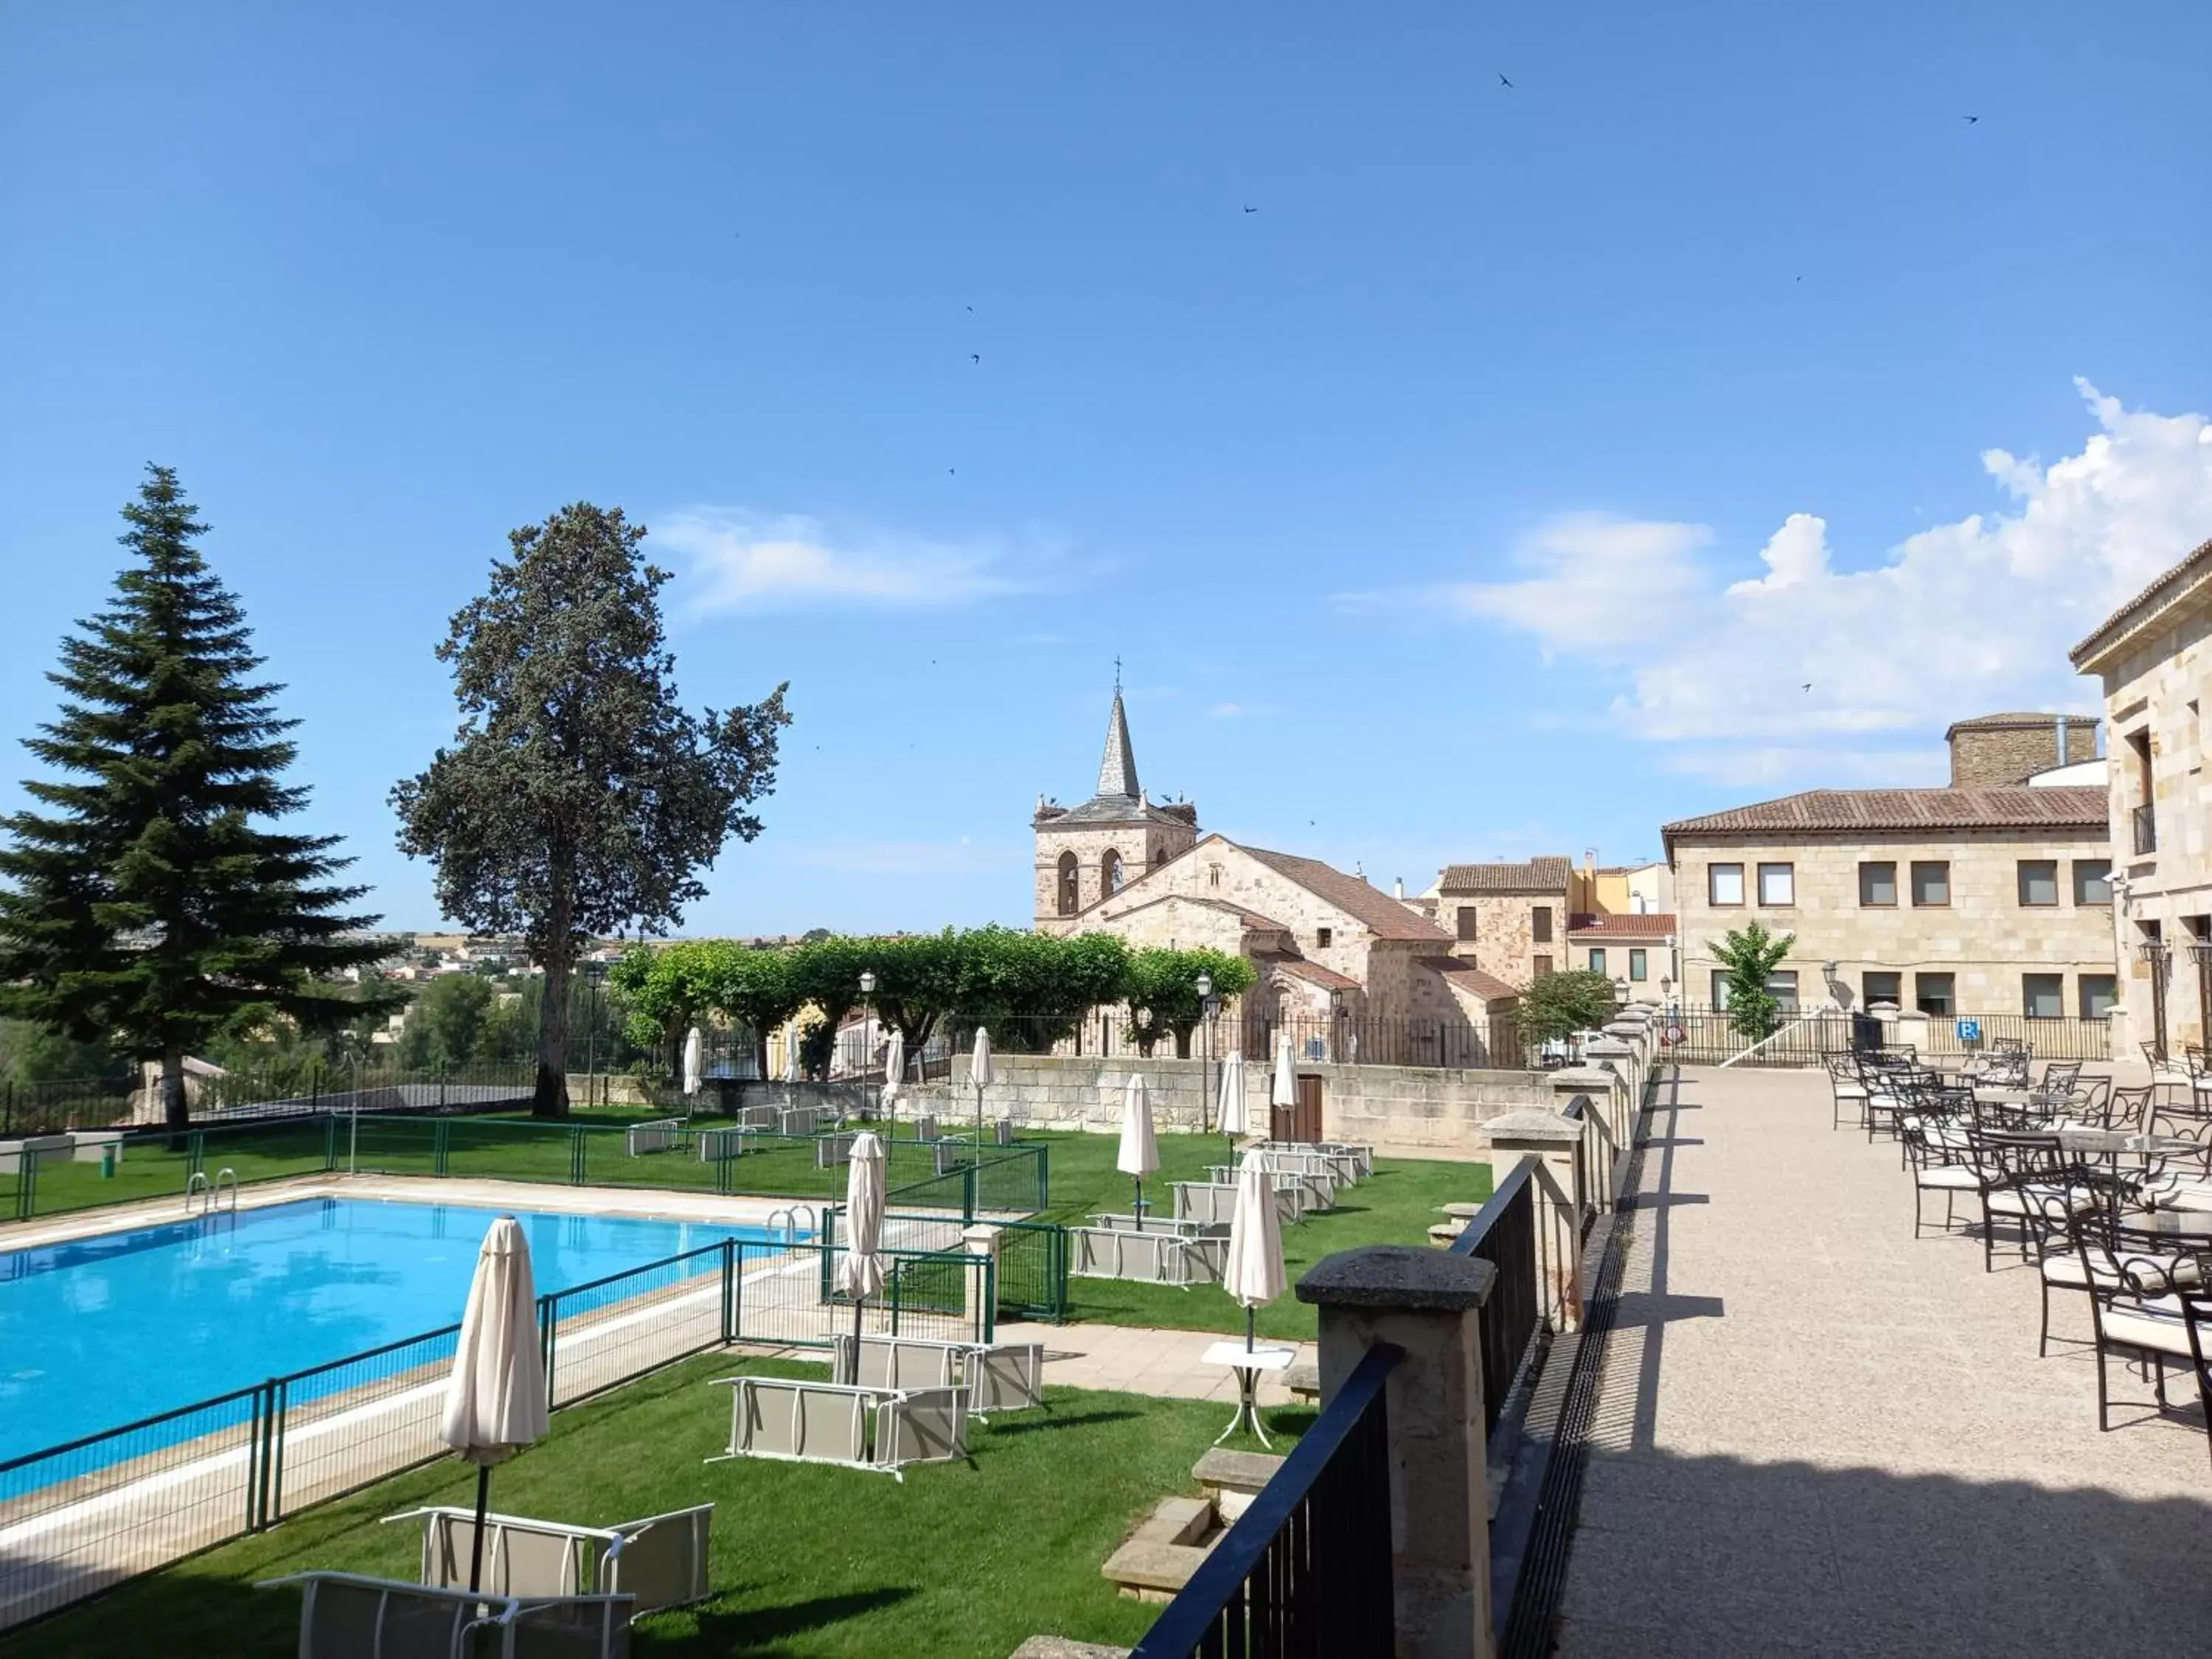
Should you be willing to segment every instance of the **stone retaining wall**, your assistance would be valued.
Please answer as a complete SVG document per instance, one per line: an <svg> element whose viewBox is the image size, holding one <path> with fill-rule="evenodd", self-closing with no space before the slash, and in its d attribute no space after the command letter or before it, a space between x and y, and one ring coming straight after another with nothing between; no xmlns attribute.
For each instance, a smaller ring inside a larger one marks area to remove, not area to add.
<svg viewBox="0 0 2212 1659"><path fill-rule="evenodd" d="M1438 1158L1486 1159L1489 1150L1485 1122L1522 1106L1552 1104L1553 1091L1545 1073L1300 1063L1299 1074L1322 1078L1324 1137ZM1192 1131L1217 1121L1199 1060L994 1055L994 1081L984 1095L986 1116L1011 1113L1034 1127L1117 1131L1127 1078L1133 1072L1143 1074L1156 1127L1162 1132ZM975 1093L967 1083L968 1060L961 1054L951 1082L908 1088L901 1097L902 1116L919 1109L933 1111L951 1128L975 1113ZM1266 1067L1246 1066L1249 1109L1255 1123L1265 1122L1270 1073Z"/></svg>

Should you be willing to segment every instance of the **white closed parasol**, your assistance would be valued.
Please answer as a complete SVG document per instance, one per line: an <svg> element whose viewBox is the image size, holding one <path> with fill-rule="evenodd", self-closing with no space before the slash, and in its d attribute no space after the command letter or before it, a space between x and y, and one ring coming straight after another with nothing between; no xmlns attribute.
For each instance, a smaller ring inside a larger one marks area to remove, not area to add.
<svg viewBox="0 0 2212 1659"><path fill-rule="evenodd" d="M1116 1161L1117 1170L1135 1178L1135 1214L1138 1228L1142 1229L1144 1218L1143 1176L1159 1169L1159 1158L1152 1118L1142 1073L1131 1073L1125 1088L1125 1103Z"/></svg>
<svg viewBox="0 0 2212 1659"><path fill-rule="evenodd" d="M886 1048L884 1081L880 1098L883 1109L890 1120L892 1133L895 1139L896 1109L897 1095L902 1084L905 1059L905 1042L902 1031L894 1028L890 1034Z"/></svg>
<svg viewBox="0 0 2212 1659"><path fill-rule="evenodd" d="M500 1216L489 1226L479 1253L449 1377L441 1430L443 1441L478 1468L477 1524L469 1588L479 1589L490 1468L544 1437L547 1428L546 1386L539 1345L536 1297L527 1237L513 1216Z"/></svg>
<svg viewBox="0 0 2212 1659"><path fill-rule="evenodd" d="M1226 1292L1247 1310L1247 1352L1253 1348L1255 1309L1279 1296L1286 1285L1273 1175L1256 1155L1248 1153L1241 1163L1223 1282Z"/></svg>
<svg viewBox="0 0 2212 1659"><path fill-rule="evenodd" d="M683 1093L687 1097L696 1095L701 1087L703 1055L703 1037L699 1027L693 1025L688 1031L683 1048L682 1081Z"/></svg>
<svg viewBox="0 0 2212 1659"><path fill-rule="evenodd" d="M1237 1138L1250 1133L1249 1113L1246 1097L1245 1066L1241 1050L1231 1050L1224 1060L1219 1087L1218 1120L1229 1143L1230 1157L1234 1158Z"/></svg>
<svg viewBox="0 0 2212 1659"><path fill-rule="evenodd" d="M975 1090L977 1103L976 1133L977 1157L980 1162L983 1140L983 1091L994 1082L992 1051L988 1028L978 1026L971 1057L971 1081Z"/></svg>
<svg viewBox="0 0 2212 1659"><path fill-rule="evenodd" d="M852 1300L854 1310L854 1381L859 1376L859 1352L864 1301L881 1293L885 1278L882 1247L887 1186L885 1154L882 1140L870 1131L857 1133L849 1152L845 1218L847 1237L845 1251L836 1265L836 1288Z"/></svg>
<svg viewBox="0 0 2212 1659"><path fill-rule="evenodd" d="M1297 1104L1296 1073L1291 1038L1286 1033L1278 1039L1270 1093L1270 1103L1273 1107L1293 1109Z"/></svg>

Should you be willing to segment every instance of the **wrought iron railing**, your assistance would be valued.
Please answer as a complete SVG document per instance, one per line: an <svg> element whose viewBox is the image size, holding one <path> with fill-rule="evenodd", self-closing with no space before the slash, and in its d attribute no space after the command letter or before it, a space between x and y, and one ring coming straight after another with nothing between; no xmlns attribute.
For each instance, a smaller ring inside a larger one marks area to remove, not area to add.
<svg viewBox="0 0 2212 1659"><path fill-rule="evenodd" d="M1389 1655L1395 1647L1386 1383L1402 1352L1386 1343L1371 1346L1283 1463L1133 1650L1131 1659L1331 1659L1337 1656Z"/></svg>
<svg viewBox="0 0 2212 1659"><path fill-rule="evenodd" d="M2158 850L2154 808L2147 803L2131 809L2130 815L2134 856L2147 856L2154 854Z"/></svg>
<svg viewBox="0 0 2212 1659"><path fill-rule="evenodd" d="M1543 1319L1539 1230L1533 1159L1521 1158L1449 1249L1451 1254L1488 1261L1497 1269L1493 1289L1480 1310L1477 1327L1486 1432L1493 1430Z"/></svg>

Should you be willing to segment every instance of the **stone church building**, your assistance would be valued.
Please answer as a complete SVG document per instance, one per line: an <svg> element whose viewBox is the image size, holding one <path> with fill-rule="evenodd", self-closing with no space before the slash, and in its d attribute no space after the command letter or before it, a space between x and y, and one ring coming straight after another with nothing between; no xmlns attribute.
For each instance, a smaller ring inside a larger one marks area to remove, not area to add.
<svg viewBox="0 0 2212 1659"><path fill-rule="evenodd" d="M1510 1011L1516 988L1453 953L1455 940L1413 905L1319 860L1249 846L1200 828L1195 805L1150 802L1139 782L1122 700L1115 690L1096 793L1073 808L1040 799L1034 820L1036 930L1058 936L1111 931L1136 948L1214 949L1249 960L1259 982L1229 1019L1242 1021L1248 1053L1272 1030L1287 1030L1311 1057L1423 1063L1480 1064L1491 1018Z"/></svg>

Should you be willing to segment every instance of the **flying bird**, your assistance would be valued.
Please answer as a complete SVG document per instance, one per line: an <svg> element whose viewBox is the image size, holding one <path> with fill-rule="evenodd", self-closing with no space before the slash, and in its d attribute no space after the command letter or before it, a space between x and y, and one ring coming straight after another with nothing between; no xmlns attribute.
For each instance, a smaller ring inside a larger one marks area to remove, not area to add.
<svg viewBox="0 0 2212 1659"><path fill-rule="evenodd" d="M1514 83L1501 72L1498 76L1498 79L1503 88L1506 89L1514 89Z"/></svg>
<svg viewBox="0 0 2212 1659"><path fill-rule="evenodd" d="M1963 121L1970 125L1978 124L1979 119L1978 115L1969 114L1962 117Z"/></svg>
<svg viewBox="0 0 2212 1659"><path fill-rule="evenodd" d="M1805 683L1802 689L1806 692L1809 692L1812 688L1811 683Z"/></svg>
<svg viewBox="0 0 2212 1659"><path fill-rule="evenodd" d="M971 353L971 362L976 364L980 364L980 354Z"/></svg>
<svg viewBox="0 0 2212 1659"><path fill-rule="evenodd" d="M1255 206L1245 205L1242 210L1248 215L1255 213L1259 210Z"/></svg>

